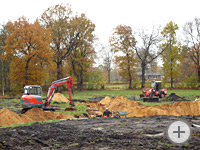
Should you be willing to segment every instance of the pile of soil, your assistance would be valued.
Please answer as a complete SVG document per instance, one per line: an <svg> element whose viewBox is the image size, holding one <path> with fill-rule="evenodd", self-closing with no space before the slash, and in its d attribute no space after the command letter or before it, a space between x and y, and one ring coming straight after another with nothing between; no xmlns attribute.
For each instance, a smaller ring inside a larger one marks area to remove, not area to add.
<svg viewBox="0 0 200 150"><path fill-rule="evenodd" d="M56 112L44 111L43 109L37 108L33 108L27 111L25 114L21 115L15 113L5 108L4 108L0 110L0 126L4 126L11 125L15 123L16 124L20 124L28 122L37 121L41 121L57 119L70 119L74 118L73 116L66 114L64 114L60 112Z"/></svg>
<svg viewBox="0 0 200 150"><path fill-rule="evenodd" d="M14 124L14 123L19 124L24 123L23 119L17 114L5 108L4 108L0 110L0 126L4 126Z"/></svg>
<svg viewBox="0 0 200 150"><path fill-rule="evenodd" d="M186 99L179 96L174 93L172 93L167 97L166 97L165 101L188 101Z"/></svg>
<svg viewBox="0 0 200 150"><path fill-rule="evenodd" d="M97 109L103 113L106 109L107 108L111 111L117 112L115 111L119 110L122 111L126 111L128 112L133 110L131 109L137 106L141 106L141 107L143 106L140 102L136 101L132 101L122 96L115 97L113 98L107 96L99 102L93 103L95 102L89 102L86 104L90 105L91 109Z"/></svg>
<svg viewBox="0 0 200 150"><path fill-rule="evenodd" d="M52 101L61 102L69 102L69 101L63 94L59 93L55 93L52 99Z"/></svg>
<svg viewBox="0 0 200 150"><path fill-rule="evenodd" d="M127 117L135 117L133 116L139 117L148 116L146 117L160 115L172 116L199 115L200 115L200 99L199 99L194 102L184 102L182 101L176 102L173 104L166 104L151 106L145 106L140 103L141 102L136 101L132 101L122 96L118 96L120 97L109 98L111 97L106 97L102 100L100 102L94 103L87 103L90 105L91 109L97 109L103 113L107 107L110 111L116 112L117 111L126 111L127 113Z"/></svg>

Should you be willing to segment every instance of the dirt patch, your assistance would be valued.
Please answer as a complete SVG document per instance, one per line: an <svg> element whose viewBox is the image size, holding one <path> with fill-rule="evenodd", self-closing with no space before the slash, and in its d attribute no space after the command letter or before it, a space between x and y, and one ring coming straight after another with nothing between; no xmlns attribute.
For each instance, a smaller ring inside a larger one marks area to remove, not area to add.
<svg viewBox="0 0 200 150"><path fill-rule="evenodd" d="M33 108L29 110L24 114L23 115L19 115L7 109L4 108L0 110L0 126L4 126L11 125L15 123L16 124L20 124L28 122L37 121L41 121L57 119L69 119L74 118L73 116L66 114L60 113L62 112L57 112L43 111L43 109L37 108Z"/></svg>
<svg viewBox="0 0 200 150"><path fill-rule="evenodd" d="M194 121L196 124L200 124L200 116L188 116L184 117L164 116L155 116L151 117L118 118L93 119L81 120L64 120L59 122L49 123L35 123L29 126L21 126L13 128L0 128L0 149L15 149L19 150L30 149L28 150L37 149L46 149L85 150L97 150L101 149L103 150L107 150L138 149L168 149L172 150L193 149L200 149L199 140L200 129L191 127L192 131L191 139L186 143L182 145L172 144L168 139L165 133L167 128L167 125L173 121L179 119L183 119L192 124Z"/></svg>
<svg viewBox="0 0 200 150"><path fill-rule="evenodd" d="M52 101L61 102L69 102L69 101L63 94L59 93L55 93L52 99Z"/></svg>
<svg viewBox="0 0 200 150"><path fill-rule="evenodd" d="M122 96L118 96L120 97L109 98L111 97L106 97L102 100L100 102L92 103L88 103L89 106L90 104L91 109L97 109L103 113L107 107L110 111L114 112L119 111L126 111L127 113L127 117L132 117L136 116L137 117L141 117L146 116L146 117L158 115L176 116L187 115L200 115L200 99L195 101L196 102L184 102L182 101L176 102L173 104L166 104L158 105L150 107L151 106L145 106L140 103L141 102L136 101L132 101Z"/></svg>

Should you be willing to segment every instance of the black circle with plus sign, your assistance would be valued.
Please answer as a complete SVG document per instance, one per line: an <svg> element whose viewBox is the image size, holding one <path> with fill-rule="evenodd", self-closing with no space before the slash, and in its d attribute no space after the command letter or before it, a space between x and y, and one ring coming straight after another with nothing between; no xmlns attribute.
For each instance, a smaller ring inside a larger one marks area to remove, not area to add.
<svg viewBox="0 0 200 150"><path fill-rule="evenodd" d="M174 121L168 125L167 129L167 133L166 131L168 139L173 143L178 144L182 144L186 142L190 139L191 133L191 131L189 123L184 120L178 120Z"/></svg>

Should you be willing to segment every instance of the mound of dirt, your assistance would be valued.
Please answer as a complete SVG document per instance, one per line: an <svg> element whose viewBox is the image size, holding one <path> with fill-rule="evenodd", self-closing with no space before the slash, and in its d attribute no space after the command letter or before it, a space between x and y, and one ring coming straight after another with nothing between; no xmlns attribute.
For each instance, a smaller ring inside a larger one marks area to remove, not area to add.
<svg viewBox="0 0 200 150"><path fill-rule="evenodd" d="M40 108L33 108L29 110L23 115L29 117L31 120L36 121L41 121L50 120L54 119L54 115L53 112L46 112L44 111Z"/></svg>
<svg viewBox="0 0 200 150"><path fill-rule="evenodd" d="M139 117L148 116L162 115L173 116L178 116L195 115L200 115L200 99L194 102L182 102L184 101L177 102L173 104L166 104L158 105L150 107L135 107L129 115L128 113L128 117L132 117L135 116Z"/></svg>
<svg viewBox="0 0 200 150"><path fill-rule="evenodd" d="M104 105L109 104L111 102L111 98L107 96L99 102L99 104Z"/></svg>
<svg viewBox="0 0 200 150"><path fill-rule="evenodd" d="M97 109L103 113L107 107L110 111L116 112L117 111L126 111L127 113L127 117L135 117L133 116L140 117L147 116L147 117L151 116L160 115L175 116L196 115L200 115L200 99L197 100L193 102L184 102L182 101L176 102L173 104L165 104L153 106L145 106L140 103L141 102L136 101L132 101L122 96L118 96L120 97L109 98L111 97L106 97L99 102L95 103L87 103L90 105L91 109Z"/></svg>
<svg viewBox="0 0 200 150"><path fill-rule="evenodd" d="M116 111L119 110L124 111L128 111L134 107L137 106L143 106L140 102L136 101L132 101L122 96L118 96L118 97L111 98L107 96L99 102L94 103L94 102L91 103L89 102L86 104L90 105L91 109L96 109L100 110L103 113L105 110L107 108L112 111Z"/></svg>
<svg viewBox="0 0 200 150"><path fill-rule="evenodd" d="M60 112L56 112L44 111L43 109L37 108L33 108L29 110L24 114L23 115L19 115L7 109L4 108L0 110L0 126L4 126L11 125L15 123L17 124L21 124L26 122L39 121L51 120L56 119L70 119L74 118L73 116L66 114L64 114Z"/></svg>
<svg viewBox="0 0 200 150"><path fill-rule="evenodd" d="M165 100L168 101L185 101L187 100L179 96L174 93L171 93L168 97L167 96Z"/></svg>
<svg viewBox="0 0 200 150"><path fill-rule="evenodd" d="M1 126L5 126L10 125L15 123L17 124L24 123L22 118L17 114L5 108L4 108L0 110L0 124Z"/></svg>
<svg viewBox="0 0 200 150"><path fill-rule="evenodd" d="M59 93L55 93L52 99L52 101L63 102L69 102L69 101L63 94Z"/></svg>

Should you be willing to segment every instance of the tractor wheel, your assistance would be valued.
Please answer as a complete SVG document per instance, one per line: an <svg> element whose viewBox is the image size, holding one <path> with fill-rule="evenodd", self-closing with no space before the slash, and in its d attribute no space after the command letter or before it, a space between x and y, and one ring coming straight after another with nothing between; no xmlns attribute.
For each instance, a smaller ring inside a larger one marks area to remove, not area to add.
<svg viewBox="0 0 200 150"><path fill-rule="evenodd" d="M159 98L161 98L165 97L165 96L164 92L160 92L159 94Z"/></svg>

